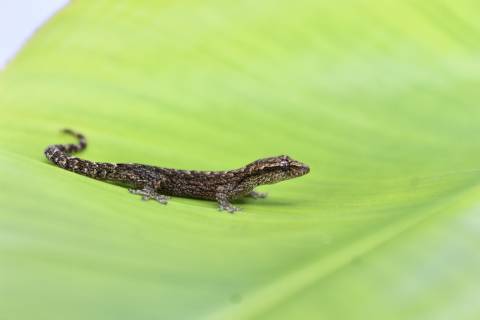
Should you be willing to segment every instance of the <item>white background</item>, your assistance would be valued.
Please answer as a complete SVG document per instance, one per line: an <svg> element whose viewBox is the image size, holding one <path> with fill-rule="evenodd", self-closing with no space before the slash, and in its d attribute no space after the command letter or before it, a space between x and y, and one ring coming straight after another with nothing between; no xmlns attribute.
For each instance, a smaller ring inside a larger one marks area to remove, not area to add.
<svg viewBox="0 0 480 320"><path fill-rule="evenodd" d="M68 3L68 0L0 0L0 69L3 69L8 62L22 46L35 31L39 27L44 23L60 9Z"/></svg>

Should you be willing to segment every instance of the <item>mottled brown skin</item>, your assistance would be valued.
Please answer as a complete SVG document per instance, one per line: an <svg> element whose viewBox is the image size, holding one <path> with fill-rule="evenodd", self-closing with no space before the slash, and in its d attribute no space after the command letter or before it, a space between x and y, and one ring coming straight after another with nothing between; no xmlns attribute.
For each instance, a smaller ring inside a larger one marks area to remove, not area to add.
<svg viewBox="0 0 480 320"><path fill-rule="evenodd" d="M257 160L241 168L227 171L196 171L172 169L140 164L119 164L95 162L78 158L70 155L86 148L87 144L85 136L66 128L63 132L74 136L79 140L77 144L60 144L48 146L45 152L46 158L61 168L89 177L127 187L131 193L142 195L143 200L153 199L165 205L170 196L174 196L214 200L218 202L220 210L225 210L231 213L240 210L229 202L245 196L256 198L264 198L267 194L254 191L255 187L265 184L270 184L304 175L309 172L309 167L301 162L296 161L285 155Z"/></svg>

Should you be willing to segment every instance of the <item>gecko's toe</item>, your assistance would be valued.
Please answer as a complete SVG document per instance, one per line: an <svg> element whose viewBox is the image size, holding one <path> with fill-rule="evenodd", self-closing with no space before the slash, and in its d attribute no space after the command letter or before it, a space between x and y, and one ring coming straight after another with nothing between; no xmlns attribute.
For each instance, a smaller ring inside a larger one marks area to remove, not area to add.
<svg viewBox="0 0 480 320"><path fill-rule="evenodd" d="M170 198L170 197L156 193L153 189L129 189L129 192L133 194L141 195L142 197L140 198L144 201L147 201L153 199L162 204L167 204L167 203Z"/></svg>
<svg viewBox="0 0 480 320"><path fill-rule="evenodd" d="M261 199L267 198L268 194L267 192L260 192L258 193L256 198Z"/></svg>
<svg viewBox="0 0 480 320"><path fill-rule="evenodd" d="M221 198L218 202L218 207L219 211L226 211L230 213L233 213L239 210L241 210L240 209L234 206L229 202L222 199Z"/></svg>
<svg viewBox="0 0 480 320"><path fill-rule="evenodd" d="M170 199L170 197L162 195L157 195L155 198L156 201L164 205L166 205L167 204L169 199Z"/></svg>
<svg viewBox="0 0 480 320"><path fill-rule="evenodd" d="M224 210L227 211L227 212L232 214L236 212L240 211L240 208L233 206L229 206L227 207L221 207L220 210Z"/></svg>
<svg viewBox="0 0 480 320"><path fill-rule="evenodd" d="M246 195L254 199L262 199L267 197L268 195L268 193L266 192L261 192L253 191Z"/></svg>

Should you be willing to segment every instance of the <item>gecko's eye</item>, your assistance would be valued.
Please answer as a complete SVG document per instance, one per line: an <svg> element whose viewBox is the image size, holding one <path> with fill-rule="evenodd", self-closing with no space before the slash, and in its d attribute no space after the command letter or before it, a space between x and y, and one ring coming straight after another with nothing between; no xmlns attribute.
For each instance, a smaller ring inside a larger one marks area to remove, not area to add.
<svg viewBox="0 0 480 320"><path fill-rule="evenodd" d="M284 170L287 170L288 169L288 165L289 165L287 161L283 161L280 163L280 167Z"/></svg>

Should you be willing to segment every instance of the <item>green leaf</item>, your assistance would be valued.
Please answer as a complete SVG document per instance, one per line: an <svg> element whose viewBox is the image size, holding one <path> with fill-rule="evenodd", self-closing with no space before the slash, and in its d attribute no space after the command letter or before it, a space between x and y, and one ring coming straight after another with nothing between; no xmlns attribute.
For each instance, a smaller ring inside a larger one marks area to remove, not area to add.
<svg viewBox="0 0 480 320"><path fill-rule="evenodd" d="M74 1L41 29L0 76L0 319L475 319L479 319L480 171L480 90L480 30L477 1L442 1L257 1L119 1ZM72 141L58 132L66 126L83 132L91 142L82 157L97 161L146 163L175 168L217 170L239 167L257 158L285 153L312 166L309 176L260 188L271 196L264 200L246 200L238 204L244 211L236 216L218 212L214 202L175 198L166 206L140 200L122 188L67 172L48 163L42 154L46 145Z"/></svg>

